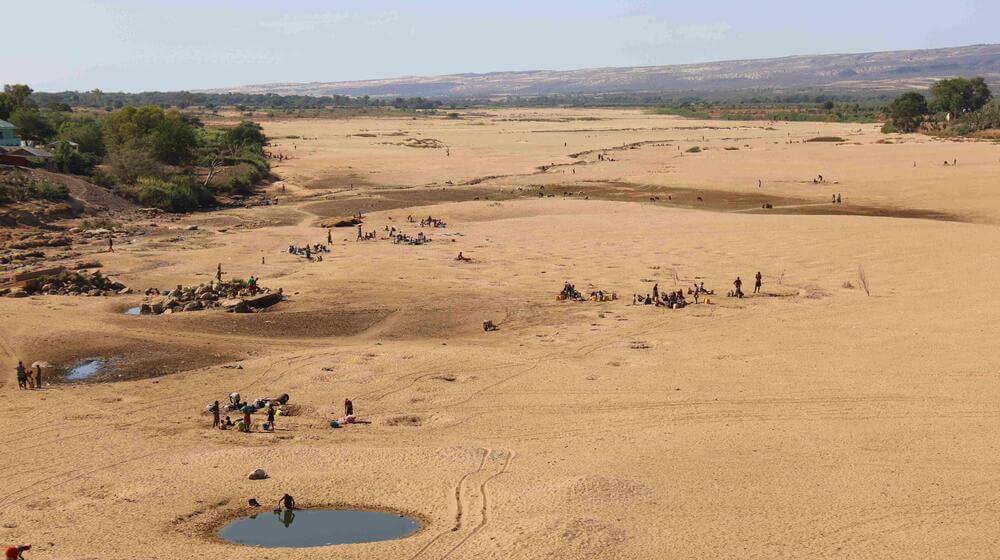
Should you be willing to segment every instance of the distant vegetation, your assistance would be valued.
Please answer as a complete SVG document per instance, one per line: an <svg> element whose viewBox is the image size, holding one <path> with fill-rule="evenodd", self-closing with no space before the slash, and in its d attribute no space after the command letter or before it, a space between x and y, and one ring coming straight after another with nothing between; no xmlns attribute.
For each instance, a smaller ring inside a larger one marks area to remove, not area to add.
<svg viewBox="0 0 1000 560"><path fill-rule="evenodd" d="M264 150L267 140L258 124L246 120L229 129L207 129L198 118L175 109L165 109L152 105L128 105L103 113L79 113L63 103L51 100L41 107L37 102L39 96L23 85L7 85L0 97L0 118L6 118L16 125L20 138L41 143L63 141L55 151L55 161L60 171L89 176L94 182L108 187L140 204L170 211L188 211L215 205L217 195L246 195L252 192L254 185L270 173ZM72 149L70 142L76 143L79 149Z"/></svg>
<svg viewBox="0 0 1000 560"><path fill-rule="evenodd" d="M960 77L938 81L929 89L932 98L929 102L924 95L918 92L907 92L894 99L887 109L888 120L883 128L883 132L914 132L918 130L924 130L931 133L950 135L967 135L994 129L1000 129L1000 105L994 100L990 89L983 78L977 77L969 79Z"/></svg>
<svg viewBox="0 0 1000 560"><path fill-rule="evenodd" d="M420 97L387 99L366 96L354 97L337 95L325 96L230 93L157 92L129 93L93 90L88 92L75 92L69 91L54 93L35 92L32 97L39 106L65 106L98 109L109 111L129 106L151 105L166 108L186 109L196 107L211 110L230 107L239 111L258 110L281 110L341 108L391 107L401 109L435 109L443 106L443 102Z"/></svg>
<svg viewBox="0 0 1000 560"><path fill-rule="evenodd" d="M768 99L733 101L683 100L651 108L650 113L675 115L690 118L732 120L799 121L822 122L850 122L867 123L878 122L883 114L884 101L880 99L864 99L840 98L836 101L823 95L811 96L778 96Z"/></svg>

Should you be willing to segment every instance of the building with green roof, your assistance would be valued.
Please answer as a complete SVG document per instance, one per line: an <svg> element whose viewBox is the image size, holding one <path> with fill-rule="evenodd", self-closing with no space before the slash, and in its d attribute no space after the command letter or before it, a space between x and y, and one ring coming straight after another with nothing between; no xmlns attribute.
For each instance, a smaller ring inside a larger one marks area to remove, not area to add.
<svg viewBox="0 0 1000 560"><path fill-rule="evenodd" d="M21 145L21 141L16 134L16 127L12 124L4 120L0 120L0 146L12 146L16 147Z"/></svg>

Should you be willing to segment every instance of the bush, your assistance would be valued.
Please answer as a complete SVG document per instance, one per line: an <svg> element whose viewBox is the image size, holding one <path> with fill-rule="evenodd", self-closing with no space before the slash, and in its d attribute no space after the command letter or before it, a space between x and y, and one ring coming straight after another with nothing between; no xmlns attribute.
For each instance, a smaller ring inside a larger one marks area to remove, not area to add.
<svg viewBox="0 0 1000 560"><path fill-rule="evenodd" d="M64 185L31 179L22 175L7 176L4 183L0 183L0 203L21 202L32 200L40 200L59 201L68 198L68 190Z"/></svg>
<svg viewBox="0 0 1000 560"><path fill-rule="evenodd" d="M96 155L88 153L81 153L73 150L68 143L63 142L56 151L55 157L55 161L60 170L64 173L81 174L88 174L92 172L98 160Z"/></svg>
<svg viewBox="0 0 1000 560"><path fill-rule="evenodd" d="M158 177L162 175L162 168L149 150L133 145L125 145L113 150L107 159L108 167L108 174L115 184L133 185L142 177Z"/></svg>
<svg viewBox="0 0 1000 560"><path fill-rule="evenodd" d="M990 129L1000 129L1000 102L994 100L971 115L968 121L969 124L974 130L979 131Z"/></svg>
<svg viewBox="0 0 1000 560"><path fill-rule="evenodd" d="M119 188L119 193L143 206L155 207L168 212L185 212L208 206L214 203L214 199L210 192L188 176L174 176L169 181L153 177L140 177L134 185L127 185Z"/></svg>
<svg viewBox="0 0 1000 560"><path fill-rule="evenodd" d="M93 219L86 219L82 221L79 227L84 230L102 229L113 230L121 227L121 224L108 218L97 218Z"/></svg>
<svg viewBox="0 0 1000 560"><path fill-rule="evenodd" d="M65 200L69 196L67 187L64 185L51 183L46 181L36 181L33 186L37 198L53 201Z"/></svg>

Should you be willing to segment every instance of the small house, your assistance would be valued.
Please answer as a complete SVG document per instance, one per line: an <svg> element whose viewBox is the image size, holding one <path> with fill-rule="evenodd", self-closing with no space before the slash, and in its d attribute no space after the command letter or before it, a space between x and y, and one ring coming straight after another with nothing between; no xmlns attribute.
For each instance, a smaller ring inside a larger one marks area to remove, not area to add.
<svg viewBox="0 0 1000 560"><path fill-rule="evenodd" d="M3 120L0 120L0 146L20 146L21 142L16 133L16 128L13 124Z"/></svg>
<svg viewBox="0 0 1000 560"><path fill-rule="evenodd" d="M46 148L54 153L58 152L63 144L67 144L72 152L79 152L79 144L71 141L67 141L57 140L46 145Z"/></svg>

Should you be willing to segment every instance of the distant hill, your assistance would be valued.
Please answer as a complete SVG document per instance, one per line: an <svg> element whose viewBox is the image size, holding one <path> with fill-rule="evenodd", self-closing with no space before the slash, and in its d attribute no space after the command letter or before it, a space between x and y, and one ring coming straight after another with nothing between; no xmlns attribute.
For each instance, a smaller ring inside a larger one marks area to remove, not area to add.
<svg viewBox="0 0 1000 560"><path fill-rule="evenodd" d="M1000 84L1000 44L948 48L856 54L806 55L769 59L729 61L665 66L585 69L564 71L548 71L544 70L479 74L460 74L432 77L404 77L391 79L343 82L277 83L216 89L209 92L268 93L308 95L338 95L386 97L476 98L554 94L675 93L685 92L702 93L748 90L797 90L821 88L834 90L888 92L911 88L924 88L937 79L955 76L984 76L990 84Z"/></svg>

